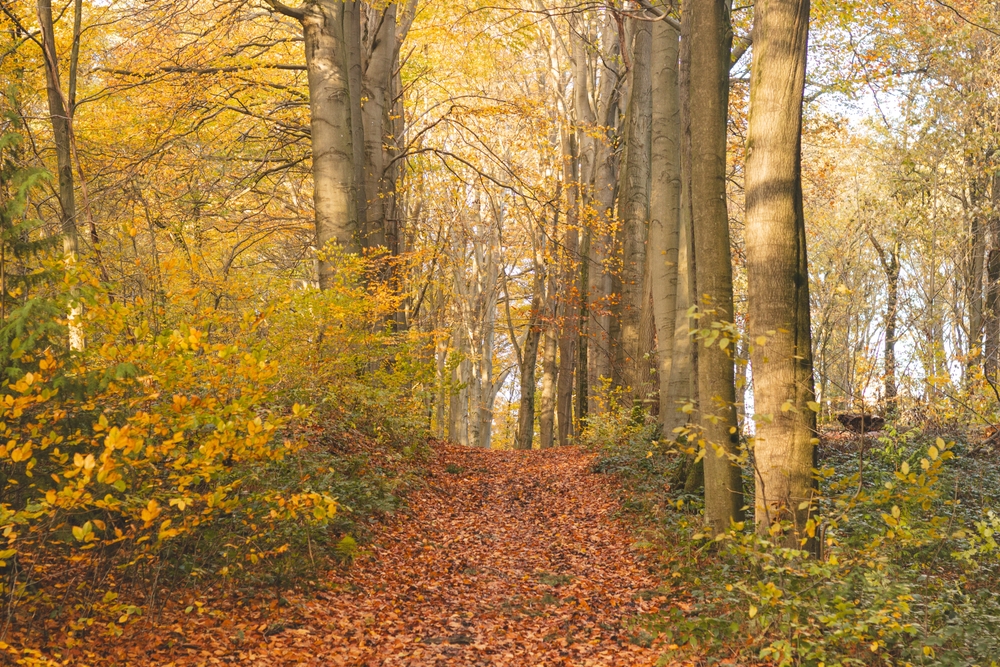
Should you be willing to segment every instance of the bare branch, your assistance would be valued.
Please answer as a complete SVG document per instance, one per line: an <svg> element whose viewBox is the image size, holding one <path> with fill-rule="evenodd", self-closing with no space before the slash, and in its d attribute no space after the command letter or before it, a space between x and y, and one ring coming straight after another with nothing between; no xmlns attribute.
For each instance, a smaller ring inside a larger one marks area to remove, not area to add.
<svg viewBox="0 0 1000 667"><path fill-rule="evenodd" d="M305 12L301 9L293 8L277 0L263 0L274 11L278 13L301 21L305 17Z"/></svg>

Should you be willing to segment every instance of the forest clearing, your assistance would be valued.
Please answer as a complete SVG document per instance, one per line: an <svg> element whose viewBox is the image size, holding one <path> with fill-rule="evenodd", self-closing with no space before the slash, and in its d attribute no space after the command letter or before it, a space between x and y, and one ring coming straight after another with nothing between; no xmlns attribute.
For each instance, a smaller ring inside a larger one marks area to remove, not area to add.
<svg viewBox="0 0 1000 667"><path fill-rule="evenodd" d="M882 667L1000 666L1000 136L1000 4L985 0L0 0L0 665L466 665Z"/></svg>

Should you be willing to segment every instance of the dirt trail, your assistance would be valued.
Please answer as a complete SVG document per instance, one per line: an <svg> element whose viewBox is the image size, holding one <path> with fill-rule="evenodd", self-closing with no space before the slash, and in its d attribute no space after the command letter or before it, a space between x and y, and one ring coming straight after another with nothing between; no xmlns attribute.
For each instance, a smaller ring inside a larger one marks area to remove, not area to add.
<svg viewBox="0 0 1000 667"><path fill-rule="evenodd" d="M572 447L538 452L492 452L444 445L436 449L426 486L410 495L410 511L395 517L351 569L332 582L333 589L314 597L293 599L288 608L275 608L258 627L258 618L232 619L213 628L217 645L183 646L149 658L159 664L344 665L408 665L615 666L654 664L661 651L632 643L635 634L626 621L667 602L650 591L658 585L629 547L634 540L612 516L617 507L609 479L590 473L591 456Z"/></svg>

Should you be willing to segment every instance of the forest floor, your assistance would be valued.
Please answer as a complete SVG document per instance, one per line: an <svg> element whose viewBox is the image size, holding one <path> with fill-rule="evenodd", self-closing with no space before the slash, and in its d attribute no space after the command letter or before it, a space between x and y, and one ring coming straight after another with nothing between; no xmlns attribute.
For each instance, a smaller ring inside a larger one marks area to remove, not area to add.
<svg viewBox="0 0 1000 667"><path fill-rule="evenodd" d="M620 506L611 477L590 472L594 456L577 448L559 448L540 452L490 451L438 444L429 463L424 484L410 493L408 509L391 518L349 568L333 572L317 592L272 594L270 602L201 592L201 598L181 595L164 609L153 627L122 639L134 648L111 659L120 665L395 665L626 666L655 664L664 647L631 623L637 616L671 604L624 523L615 517Z"/></svg>

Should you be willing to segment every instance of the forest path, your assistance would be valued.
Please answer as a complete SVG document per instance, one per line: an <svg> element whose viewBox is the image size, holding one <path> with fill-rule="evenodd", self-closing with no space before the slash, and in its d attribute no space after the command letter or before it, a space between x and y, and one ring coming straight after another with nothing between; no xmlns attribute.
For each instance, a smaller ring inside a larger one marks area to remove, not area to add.
<svg viewBox="0 0 1000 667"><path fill-rule="evenodd" d="M652 591L658 584L630 547L635 538L613 516L618 507L611 479L590 472L594 456L575 447L530 452L496 451L437 445L425 484L409 496L410 508L381 527L378 538L348 570L334 578L331 589L314 597L292 598L289 608L274 607L264 620L245 618L245 638L238 649L224 638L237 630L216 628L223 651L191 650L187 656L170 655L173 664L331 665L424 665L619 666L653 665L662 651L632 643L637 631L627 625L638 614L652 611L668 601Z"/></svg>

